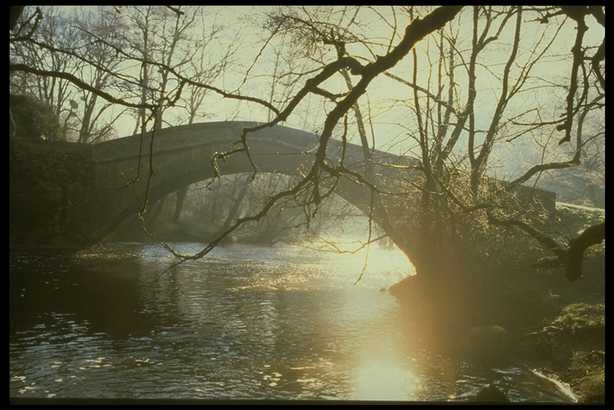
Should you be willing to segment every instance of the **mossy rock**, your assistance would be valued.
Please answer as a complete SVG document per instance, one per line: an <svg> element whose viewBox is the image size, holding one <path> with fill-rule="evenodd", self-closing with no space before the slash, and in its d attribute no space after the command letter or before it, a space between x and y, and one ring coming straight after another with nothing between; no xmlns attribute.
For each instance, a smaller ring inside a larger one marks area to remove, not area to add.
<svg viewBox="0 0 614 410"><path fill-rule="evenodd" d="M603 338L605 327L605 304L594 304L576 303L567 306L562 310L560 315L555 320L551 322L550 327L554 333L561 333L567 336L584 338L587 336L595 336ZM583 342L593 342L585 340Z"/></svg>
<svg viewBox="0 0 614 410"><path fill-rule="evenodd" d="M602 368L592 372L586 376L580 378L578 382L573 384L574 391L579 397L582 403L604 403L605 387L605 370Z"/></svg>
<svg viewBox="0 0 614 410"><path fill-rule="evenodd" d="M544 360L551 361L558 365L566 368L573 365L574 360L578 360L577 356L578 352L586 352L603 350L605 345L605 333L604 304L597 304L593 305L582 303L577 303L566 306L555 319L547 322L543 327L536 331L528 333L523 339L522 343L523 351L532 352Z"/></svg>

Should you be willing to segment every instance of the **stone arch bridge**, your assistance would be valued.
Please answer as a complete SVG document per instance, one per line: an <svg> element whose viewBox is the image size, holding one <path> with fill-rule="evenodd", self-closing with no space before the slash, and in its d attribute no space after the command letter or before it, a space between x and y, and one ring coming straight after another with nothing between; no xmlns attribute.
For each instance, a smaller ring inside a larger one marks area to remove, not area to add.
<svg viewBox="0 0 614 410"><path fill-rule="evenodd" d="M230 150L239 138L242 129L256 125L252 122L212 122L167 128L157 131L153 137L137 135L94 145L15 141L11 145L11 215L11 242L21 244L60 244L76 247L85 247L107 236L125 219L141 208L144 198L149 170L149 154L151 145L154 173L150 182L149 199L151 203L190 184L214 177L214 172L210 159L214 153ZM276 126L262 129L249 135L250 150L259 171L295 175L312 164L319 137L311 133L286 127ZM408 166L419 164L417 160L375 150L371 156L375 177L374 184L384 191L395 192L394 181L411 180L419 175ZM392 240L405 251L410 242L403 226L415 219L407 206L392 195L381 195L381 203L393 223L398 226ZM372 204L370 187L347 178L341 177L335 192L365 213L369 214ZM244 153L238 153L220 163L220 174L225 175L253 171ZM348 168L365 176L366 168L361 146L347 143L344 164ZM520 194L537 198L549 211L554 211L555 197L553 193L521 187ZM333 161L339 161L343 145L339 142L331 139L326 156ZM375 211L374 218L378 224L383 222Z"/></svg>

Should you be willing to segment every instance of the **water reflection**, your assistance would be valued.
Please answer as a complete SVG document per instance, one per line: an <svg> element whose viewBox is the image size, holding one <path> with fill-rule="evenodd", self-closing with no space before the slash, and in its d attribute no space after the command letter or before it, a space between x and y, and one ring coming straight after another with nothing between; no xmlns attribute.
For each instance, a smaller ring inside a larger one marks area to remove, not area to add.
<svg viewBox="0 0 614 410"><path fill-rule="evenodd" d="M410 270L403 256L386 249L373 250L369 259L389 262L368 268L363 282L352 286L364 261L361 256L320 254L299 247L263 248L239 246L218 249L209 259L189 262L160 275L173 260L159 247L123 244L97 252L85 252L76 257L11 255L10 330L10 396L15 397L78 397L145 398L445 400L462 396L477 385L488 383L487 377L464 385L457 380L467 380L467 371L448 358L409 347L414 336L404 328L396 300L378 289L389 286ZM198 244L182 244L184 252L198 249ZM517 389L518 400L530 398L530 394Z"/></svg>

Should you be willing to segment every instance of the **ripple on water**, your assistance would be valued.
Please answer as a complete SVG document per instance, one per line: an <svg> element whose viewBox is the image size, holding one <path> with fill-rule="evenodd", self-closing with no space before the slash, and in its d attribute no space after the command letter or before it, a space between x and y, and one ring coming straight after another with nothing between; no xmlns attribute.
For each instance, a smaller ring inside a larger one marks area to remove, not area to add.
<svg viewBox="0 0 614 410"><path fill-rule="evenodd" d="M378 267L369 266L361 283L353 285L364 262L364 255L335 257L296 247L265 248L242 246L215 249L212 258L187 262L162 276L158 275L172 260L160 246L112 245L105 249L82 253L77 258L27 257L11 258L11 279L19 283L11 291L10 396L59 397L253 399L335 399L378 398L439 400L472 392L485 382L478 375L458 374L458 382L441 370L451 365L439 358L406 351L408 336L401 329L397 303L390 295L377 291L395 282L407 272L407 264L392 252L372 249L369 261L383 261ZM524 397L518 374L498 374L500 379ZM199 244L180 245L182 252L201 248Z"/></svg>

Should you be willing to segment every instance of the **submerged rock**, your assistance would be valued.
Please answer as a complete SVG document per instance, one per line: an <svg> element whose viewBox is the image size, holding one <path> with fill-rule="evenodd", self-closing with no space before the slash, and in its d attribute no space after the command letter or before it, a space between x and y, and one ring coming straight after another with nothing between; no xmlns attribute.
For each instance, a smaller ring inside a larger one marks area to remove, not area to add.
<svg viewBox="0 0 614 410"><path fill-rule="evenodd" d="M462 348L461 353L467 359L473 362L490 367L497 366L503 364L509 359L511 343L510 342L510 336L507 330L501 326L497 325L489 325L485 326L475 326L470 329L462 340Z"/></svg>

